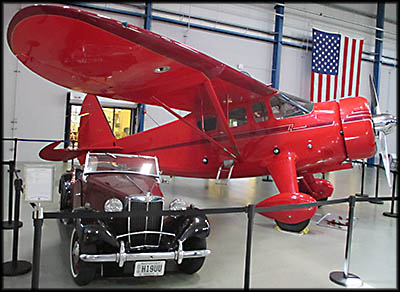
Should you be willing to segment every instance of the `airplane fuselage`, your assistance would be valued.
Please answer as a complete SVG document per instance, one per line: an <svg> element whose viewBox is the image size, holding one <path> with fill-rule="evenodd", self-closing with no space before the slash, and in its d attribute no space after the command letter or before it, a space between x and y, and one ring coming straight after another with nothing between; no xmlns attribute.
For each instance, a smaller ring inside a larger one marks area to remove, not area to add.
<svg viewBox="0 0 400 292"><path fill-rule="evenodd" d="M210 142L180 120L118 140L118 145L124 149L123 153L154 155L158 157L163 175L209 178L215 178L219 168L225 161L233 160L234 166L231 178L269 175L268 164L283 153L290 153L294 155L298 173L316 173L348 168L348 164L343 164L346 158L355 159L373 156L375 152L374 133L368 103L364 98L351 98L335 101L316 103L311 113L284 118L276 118L269 103L270 97L248 103L232 105L230 109L245 108L247 120L243 125L230 128L237 144L241 159L236 161L227 153L221 151ZM265 121L257 121L252 110L252 103L264 102L268 117ZM229 145L228 136L216 129L206 133L223 145ZM195 124L203 118L196 113L191 113L184 117L190 124Z"/></svg>

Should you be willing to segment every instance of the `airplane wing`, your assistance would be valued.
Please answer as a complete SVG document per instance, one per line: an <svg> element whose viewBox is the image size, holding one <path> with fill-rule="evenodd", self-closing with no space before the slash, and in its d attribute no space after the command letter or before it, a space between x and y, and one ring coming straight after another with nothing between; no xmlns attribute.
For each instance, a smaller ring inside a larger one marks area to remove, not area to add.
<svg viewBox="0 0 400 292"><path fill-rule="evenodd" d="M55 5L35 5L21 9L10 22L7 33L7 41L12 51L21 62L31 70L46 79L69 89L95 95L159 106L161 102L169 107L193 112L200 109L204 112L214 112L221 121L221 127L228 136L233 148L235 143L227 125L226 110L229 103L243 102L249 99L275 94L277 90L189 46L166 37L129 24L90 12L67 6Z"/></svg>

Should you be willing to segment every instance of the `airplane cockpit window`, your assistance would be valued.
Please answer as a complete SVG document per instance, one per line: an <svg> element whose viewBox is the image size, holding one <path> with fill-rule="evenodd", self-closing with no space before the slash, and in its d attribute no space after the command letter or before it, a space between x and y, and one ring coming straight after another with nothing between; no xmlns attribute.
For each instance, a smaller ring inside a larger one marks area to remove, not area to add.
<svg viewBox="0 0 400 292"><path fill-rule="evenodd" d="M204 119L204 131L206 131L215 130L217 127L217 121L216 116L212 116ZM202 122L200 119L198 122L197 120L197 125L200 130L202 130Z"/></svg>
<svg viewBox="0 0 400 292"><path fill-rule="evenodd" d="M303 115L311 113L314 105L312 102L307 101L286 93L281 92L271 98L270 101L271 108L275 118L278 119L286 118L290 117Z"/></svg>
<svg viewBox="0 0 400 292"><path fill-rule="evenodd" d="M230 111L229 112L229 127L235 127L243 125L246 123L247 123L247 117L245 109L241 107L233 109Z"/></svg>
<svg viewBox="0 0 400 292"><path fill-rule="evenodd" d="M260 122L268 120L268 115L264 102L258 102L252 104L252 109L255 121L258 122Z"/></svg>

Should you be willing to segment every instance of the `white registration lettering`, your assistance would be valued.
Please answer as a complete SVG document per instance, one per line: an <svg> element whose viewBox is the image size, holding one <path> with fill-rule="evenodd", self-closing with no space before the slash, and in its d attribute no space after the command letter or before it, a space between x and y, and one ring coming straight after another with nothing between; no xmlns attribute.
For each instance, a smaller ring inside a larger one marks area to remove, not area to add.
<svg viewBox="0 0 400 292"><path fill-rule="evenodd" d="M147 261L143 262L136 262L135 264L134 275L135 277L154 276L160 276L164 275L165 267L165 261Z"/></svg>

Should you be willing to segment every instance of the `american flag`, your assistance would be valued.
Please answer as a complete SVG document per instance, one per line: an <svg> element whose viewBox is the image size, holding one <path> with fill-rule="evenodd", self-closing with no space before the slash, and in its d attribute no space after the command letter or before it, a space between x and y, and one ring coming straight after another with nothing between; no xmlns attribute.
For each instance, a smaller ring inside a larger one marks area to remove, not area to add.
<svg viewBox="0 0 400 292"><path fill-rule="evenodd" d="M334 100L343 97L351 97L358 96L359 92L360 74L362 50L364 40L352 38L336 33L332 33L326 32L313 28L312 62L311 83L311 89L310 98L312 102L320 102Z"/></svg>

